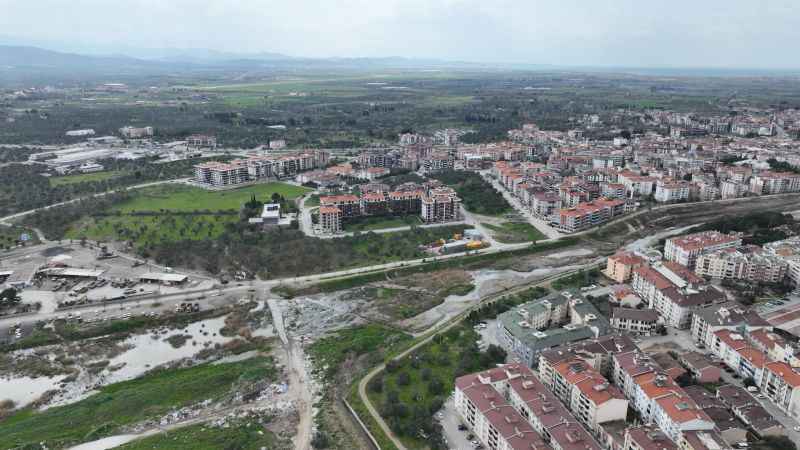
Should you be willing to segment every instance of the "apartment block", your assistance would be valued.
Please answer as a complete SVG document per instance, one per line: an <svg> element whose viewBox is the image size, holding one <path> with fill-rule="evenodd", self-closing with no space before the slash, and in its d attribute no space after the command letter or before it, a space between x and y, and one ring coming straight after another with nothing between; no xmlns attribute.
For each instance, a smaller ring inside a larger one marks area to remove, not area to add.
<svg viewBox="0 0 800 450"><path fill-rule="evenodd" d="M621 200L598 199L591 202L579 203L573 208L560 210L558 228L569 233L576 232L600 225L624 214L625 212L625 202Z"/></svg>
<svg viewBox="0 0 800 450"><path fill-rule="evenodd" d="M616 384L630 401L630 405L637 410L644 422L656 424L670 439L677 442L682 432L691 431L714 430L714 423L680 387L649 357L636 350L631 352L614 355L614 376Z"/></svg>
<svg viewBox="0 0 800 450"><path fill-rule="evenodd" d="M625 283L631 280L632 276L633 270L647 263L645 260L639 256L631 252L623 251L619 251L607 259L607 265L603 273L605 275L618 283Z"/></svg>
<svg viewBox="0 0 800 450"><path fill-rule="evenodd" d="M596 434L601 434L601 424L616 421L624 421L627 415L628 401L616 386L611 385L605 377L587 362L577 357L555 363L552 369L552 384L547 386L570 410L586 427ZM547 363L547 359L540 358L540 366Z"/></svg>
<svg viewBox="0 0 800 450"><path fill-rule="evenodd" d="M696 260L700 255L731 247L739 247L742 243L741 237L733 234L725 234L714 231L706 231L688 235L667 239L665 244L664 253L664 258L668 261L674 261L691 269L695 267Z"/></svg>
<svg viewBox="0 0 800 450"><path fill-rule="evenodd" d="M420 215L423 221L427 223L444 222L461 219L461 200L453 189L445 187L432 188L421 197L421 208Z"/></svg>
<svg viewBox="0 0 800 450"><path fill-rule="evenodd" d="M782 361L773 361L765 364L762 377L759 385L762 392L765 395L777 406L791 417L796 419L800 419L800 369L795 368Z"/></svg>
<svg viewBox="0 0 800 450"><path fill-rule="evenodd" d="M777 283L783 281L787 275L789 264L785 259L764 251L759 246L750 245L739 247L731 247L698 256L696 261L695 272L699 275L713 278L743 280L758 282Z"/></svg>

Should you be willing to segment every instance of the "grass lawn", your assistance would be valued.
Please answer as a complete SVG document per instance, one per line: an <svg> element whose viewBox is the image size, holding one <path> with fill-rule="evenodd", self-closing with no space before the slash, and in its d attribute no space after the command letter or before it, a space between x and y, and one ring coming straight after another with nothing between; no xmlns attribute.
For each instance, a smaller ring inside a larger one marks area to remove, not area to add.
<svg viewBox="0 0 800 450"><path fill-rule="evenodd" d="M271 358L256 358L235 363L214 365L206 364L189 368L160 370L136 379L100 388L100 392L73 404L51 408L41 412L25 409L16 413L0 423L0 448L32 447L44 441L51 448L60 448L97 439L118 433L122 427L151 418L159 417L174 409L183 407L207 399L215 399L223 396L236 384L274 378L275 370Z"/></svg>
<svg viewBox="0 0 800 450"><path fill-rule="evenodd" d="M170 450L210 450L227 449L258 450L262 448L272 449L279 448L276 437L269 431L259 424L250 421L226 427L210 426L206 424L193 425L131 442L115 448L122 450L149 450L153 449Z"/></svg>
<svg viewBox="0 0 800 450"><path fill-rule="evenodd" d="M122 172L116 171L102 171L91 173L70 175L62 176L50 177L49 180L51 186L55 186L88 182L101 181L113 178L122 175Z"/></svg>
<svg viewBox="0 0 800 450"><path fill-rule="evenodd" d="M65 238L70 239L79 239L83 237L93 240L101 241L110 240L123 241L132 240L139 246L188 239L194 240L205 239L215 239L223 233L226 224L240 221L239 214L215 215L185 215L163 214L150 216L127 215L115 216L101 216L89 217L73 225L67 232Z"/></svg>
<svg viewBox="0 0 800 450"><path fill-rule="evenodd" d="M502 243L515 243L537 241L547 237L536 228L527 222L506 222L501 225L495 225L484 223L482 225L491 230L497 232L494 236L496 240Z"/></svg>
<svg viewBox="0 0 800 450"><path fill-rule="evenodd" d="M289 201L312 189L279 182L272 182L263 184L252 185L237 189L221 191L212 191L196 187L183 185L161 185L137 190L133 198L112 208L122 213L129 213L137 211L159 211L163 210L188 212L193 211L216 211L237 210L255 194L257 199L262 201L269 200L274 193L278 193Z"/></svg>
<svg viewBox="0 0 800 450"><path fill-rule="evenodd" d="M551 284L552 288L559 291L569 289L579 288L593 284L597 281L600 276L600 269L594 269L589 271L582 271L568 277L558 279Z"/></svg>
<svg viewBox="0 0 800 450"><path fill-rule="evenodd" d="M376 230L409 226L415 224L421 224L421 219L417 216L406 216L402 217L367 217L352 221L344 224L344 231L351 232Z"/></svg>
<svg viewBox="0 0 800 450"><path fill-rule="evenodd" d="M316 207L320 206L320 195L318 194L313 194L307 198L304 204L307 207Z"/></svg>

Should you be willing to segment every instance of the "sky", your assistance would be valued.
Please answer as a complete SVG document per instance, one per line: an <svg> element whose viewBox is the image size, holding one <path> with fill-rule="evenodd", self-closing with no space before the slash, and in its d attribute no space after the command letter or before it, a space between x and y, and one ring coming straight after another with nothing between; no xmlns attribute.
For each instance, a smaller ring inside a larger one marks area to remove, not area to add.
<svg viewBox="0 0 800 450"><path fill-rule="evenodd" d="M6 43L21 43L86 53L135 53L138 49L201 48L240 53L274 52L303 57L385 57L392 56L492 63L514 63L574 66L774 68L800 68L797 52L800 35L800 2L793 0L359 0L0 0L0 33Z"/></svg>

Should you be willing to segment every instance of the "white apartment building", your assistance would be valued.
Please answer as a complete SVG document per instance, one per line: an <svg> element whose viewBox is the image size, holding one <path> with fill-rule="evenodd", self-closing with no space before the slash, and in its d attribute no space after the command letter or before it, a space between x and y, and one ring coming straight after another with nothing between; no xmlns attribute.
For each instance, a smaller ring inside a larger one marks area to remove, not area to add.
<svg viewBox="0 0 800 450"><path fill-rule="evenodd" d="M763 251L759 246L745 246L737 248L732 247L700 255L696 261L695 272L700 276L705 276L720 279L731 279L775 283L783 281L787 274L789 265L787 261L777 256Z"/></svg>
<svg viewBox="0 0 800 450"><path fill-rule="evenodd" d="M690 188L689 190L690 184L684 181L671 181L659 180L656 185L656 189L654 197L655 201L662 203L669 203L689 200Z"/></svg>
<svg viewBox="0 0 800 450"><path fill-rule="evenodd" d="M765 364L760 384L759 384L761 392L765 395L776 405L794 419L800 420L800 369L795 368L782 361L773 361Z"/></svg>
<svg viewBox="0 0 800 450"><path fill-rule="evenodd" d="M700 255L731 247L736 247L741 246L742 241L740 236L732 234L728 235L714 231L706 231L673 238L667 239L665 244L664 253L664 258L668 261L674 261L691 269L694 268L696 260Z"/></svg>

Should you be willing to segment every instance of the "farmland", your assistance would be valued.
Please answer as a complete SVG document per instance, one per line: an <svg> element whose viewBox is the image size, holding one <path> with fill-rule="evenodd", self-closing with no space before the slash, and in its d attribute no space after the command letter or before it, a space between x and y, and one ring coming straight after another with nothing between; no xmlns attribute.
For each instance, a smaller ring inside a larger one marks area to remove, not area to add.
<svg viewBox="0 0 800 450"><path fill-rule="evenodd" d="M108 211L84 217L71 225L64 237L71 239L86 238L101 241L106 240L129 241L139 248L170 242L189 240L215 239L222 235L227 225L240 222L239 208L253 196L262 201L269 201L274 193L291 200L305 193L308 189L278 182L274 182L225 191L209 191L195 187L180 185L163 185L146 188L136 192L131 198L113 206Z"/></svg>
<svg viewBox="0 0 800 450"><path fill-rule="evenodd" d="M122 173L118 171L101 171L103 172L98 172L82 174L50 177L49 180L51 186L58 186L72 184L108 180L122 175Z"/></svg>
<svg viewBox="0 0 800 450"><path fill-rule="evenodd" d="M142 189L131 199L112 208L114 212L127 213L146 211L169 211L176 212L207 211L211 212L222 211L238 211L242 205L255 195L257 200L268 201L273 194L278 194L290 201L311 189L278 182L253 185L237 189L222 191L209 191L201 188L181 185L163 185Z"/></svg>

